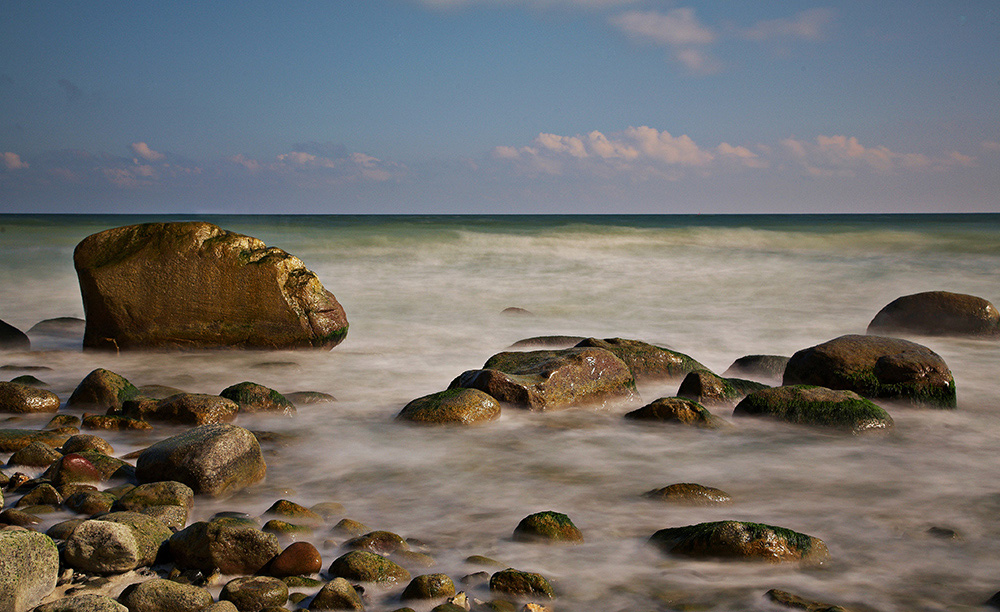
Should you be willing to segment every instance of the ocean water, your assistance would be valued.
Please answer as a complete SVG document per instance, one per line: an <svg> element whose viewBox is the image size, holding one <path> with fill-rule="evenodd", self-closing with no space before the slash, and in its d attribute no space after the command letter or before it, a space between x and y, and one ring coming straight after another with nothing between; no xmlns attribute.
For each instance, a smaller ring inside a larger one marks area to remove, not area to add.
<svg viewBox="0 0 1000 612"><path fill-rule="evenodd" d="M424 572L445 572L455 580L478 569L463 562L469 555L487 555L519 569L541 572L556 585L559 611L776 610L762 595L774 587L839 605L863 604L880 611L975 610L1000 587L1000 387L1000 342L980 340L912 337L944 356L957 381L958 409L943 411L888 406L897 430L888 437L854 437L767 422L730 419L731 409L713 409L734 426L720 432L638 425L622 420L626 406L532 414L507 407L498 421L470 429L409 427L392 421L409 400L444 389L454 377L523 338L546 334L633 338L673 347L721 373L740 355L791 353L844 334L862 333L879 309L897 297L926 290L946 290L1000 300L1000 215L788 216L196 216L298 255L345 307L351 327L346 340L331 352L84 353L76 336L33 336L34 352L0 354L2 364L49 366L40 376L65 400L79 381L95 367L112 369L138 384L163 384L211 394L250 379L283 391L314 390L334 394L336 403L301 407L293 419L239 419L237 424L284 434L266 445L267 481L228 500L199 500L192 521L232 508L257 515L281 497L305 504L340 501L350 518L421 541L438 564ZM84 316L71 253L81 238L109 227L178 217L0 215L0 318L26 331L43 318ZM750 520L794 529L824 539L833 557L824 568L689 560L663 556L645 543L657 529L723 519ZM513 542L509 536L522 517L541 510L564 512L581 528L587 542L577 546L540 546ZM707 508L675 506L644 500L641 493L677 482L694 482L723 489L735 499L731 506ZM161 426L147 436L108 434L120 455L174 433ZM322 529L310 537L329 564L338 554L337 539ZM646 402L676 393L677 381L638 388ZM392 593L374 589L370 610L391 610L401 606ZM931 527L955 530L956 538L935 537ZM501 315L506 307L525 308L530 316ZM469 587L470 596L487 599L484 587Z"/></svg>

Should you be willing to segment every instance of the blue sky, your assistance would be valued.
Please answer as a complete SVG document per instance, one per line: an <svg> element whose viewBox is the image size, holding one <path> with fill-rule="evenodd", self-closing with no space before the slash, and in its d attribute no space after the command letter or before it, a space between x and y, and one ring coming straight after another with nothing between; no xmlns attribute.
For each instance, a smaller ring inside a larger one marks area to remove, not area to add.
<svg viewBox="0 0 1000 612"><path fill-rule="evenodd" d="M334 0L327 2L36 2L0 0L0 212L489 213L949 212L1000 211L1000 3L990 1L834 1L739 2L612 0Z"/></svg>

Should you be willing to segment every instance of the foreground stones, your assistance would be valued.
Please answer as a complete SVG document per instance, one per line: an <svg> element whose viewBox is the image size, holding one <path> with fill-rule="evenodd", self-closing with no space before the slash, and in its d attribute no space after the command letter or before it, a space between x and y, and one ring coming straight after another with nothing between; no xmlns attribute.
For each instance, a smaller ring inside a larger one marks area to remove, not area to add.
<svg viewBox="0 0 1000 612"><path fill-rule="evenodd" d="M574 406L595 405L602 406L609 402L625 402L636 398L635 380L627 365L612 353L601 348L573 348L561 350L546 350L522 352L502 352L490 358L480 370L469 370L451 382L450 388L477 388L502 402L535 411L562 409Z"/></svg>
<svg viewBox="0 0 1000 612"><path fill-rule="evenodd" d="M854 391L863 397L897 401L935 408L953 408L956 404L955 384L951 372L941 357L926 347L906 340L876 336L846 335L797 352L790 359L784 373L783 385L813 385L833 389Z"/></svg>
<svg viewBox="0 0 1000 612"><path fill-rule="evenodd" d="M101 574L120 573L152 564L157 558L161 547L171 536L172 532L160 521L144 514L123 511L106 514L99 519L87 520L77 526L67 540L64 555L67 565L88 572Z"/></svg>
<svg viewBox="0 0 1000 612"><path fill-rule="evenodd" d="M795 385L761 390L750 394L735 407L733 416L763 416L797 424L813 425L846 430L856 434L894 428L894 423L890 415L883 409L852 391L837 390L805 385Z"/></svg>
<svg viewBox="0 0 1000 612"><path fill-rule="evenodd" d="M300 260L253 237L233 233L203 222L141 224L111 229L87 237L76 246L74 257L86 314L85 348L113 349L238 347L243 348L332 348L344 339L349 325L342 307Z"/></svg>
<svg viewBox="0 0 1000 612"><path fill-rule="evenodd" d="M978 336L994 337L1000 334L1000 312L991 302L979 297L942 291L930 291L900 297L884 307L869 324L867 332L871 334L915 334L931 336Z"/></svg>
<svg viewBox="0 0 1000 612"><path fill-rule="evenodd" d="M53 540L45 535L29 531L15 530L1 530L0 535L0 610L22 611L30 609L55 589L59 571L59 553Z"/></svg>
<svg viewBox="0 0 1000 612"><path fill-rule="evenodd" d="M211 572L217 570L225 574L253 574L259 570L280 552L276 535L261 531L252 520L227 517L219 517L207 522L197 522L169 537L169 546L178 567Z"/></svg>
<svg viewBox="0 0 1000 612"><path fill-rule="evenodd" d="M143 483L164 480L174 480L186 484L197 494L205 494L216 497L231 494L263 479L266 473L266 468L257 439L247 430L230 424L214 424L201 426L154 444L139 456L136 465L136 477Z"/></svg>
<svg viewBox="0 0 1000 612"><path fill-rule="evenodd" d="M664 553L697 558L713 558L766 561L774 563L794 561L809 565L821 565L829 559L828 549L822 540L784 528L760 524L735 521L719 521L682 527L663 529L656 532L649 541Z"/></svg>

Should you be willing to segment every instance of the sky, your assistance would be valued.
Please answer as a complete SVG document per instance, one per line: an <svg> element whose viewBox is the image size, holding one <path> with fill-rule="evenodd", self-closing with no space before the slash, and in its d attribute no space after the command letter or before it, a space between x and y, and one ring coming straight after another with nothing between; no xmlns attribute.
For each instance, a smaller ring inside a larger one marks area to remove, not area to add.
<svg viewBox="0 0 1000 612"><path fill-rule="evenodd" d="M1000 212L1000 3L995 0L853 0L761 2L614 0L372 0L199 2L103 0L99 2L0 0L0 213L494 213L745 213Z"/></svg>

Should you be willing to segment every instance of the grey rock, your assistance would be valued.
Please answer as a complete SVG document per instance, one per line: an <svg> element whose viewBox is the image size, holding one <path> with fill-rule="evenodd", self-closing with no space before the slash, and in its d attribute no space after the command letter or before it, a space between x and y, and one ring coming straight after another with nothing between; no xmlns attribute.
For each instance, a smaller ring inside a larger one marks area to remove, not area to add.
<svg viewBox="0 0 1000 612"><path fill-rule="evenodd" d="M32 608L55 589L59 572L59 553L54 542L50 537L36 532L6 529L0 531L0 610L9 610L19 612Z"/></svg>
<svg viewBox="0 0 1000 612"><path fill-rule="evenodd" d="M119 597L119 601L126 606L130 612L185 612L204 609L213 603L213 598L207 590L196 586L182 584L168 580L156 578L126 588Z"/></svg>

